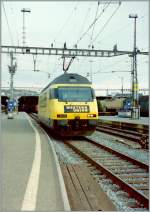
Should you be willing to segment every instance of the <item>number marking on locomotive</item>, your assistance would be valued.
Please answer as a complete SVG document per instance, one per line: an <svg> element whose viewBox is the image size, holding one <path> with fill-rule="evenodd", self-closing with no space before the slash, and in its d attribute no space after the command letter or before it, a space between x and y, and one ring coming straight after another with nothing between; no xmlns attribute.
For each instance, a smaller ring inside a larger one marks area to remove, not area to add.
<svg viewBox="0 0 150 212"><path fill-rule="evenodd" d="M87 105L70 105L68 106L64 106L64 112L67 113L73 113L71 112L78 113L88 113L89 111L89 106Z"/></svg>

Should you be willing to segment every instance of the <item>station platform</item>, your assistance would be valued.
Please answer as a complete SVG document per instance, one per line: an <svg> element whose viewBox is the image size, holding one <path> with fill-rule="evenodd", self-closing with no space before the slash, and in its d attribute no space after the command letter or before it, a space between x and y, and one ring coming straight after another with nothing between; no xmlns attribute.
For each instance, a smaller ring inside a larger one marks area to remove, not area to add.
<svg viewBox="0 0 150 212"><path fill-rule="evenodd" d="M138 132L144 133L148 133L149 131L149 117L141 117L138 119L126 118L122 118L118 116L100 116L99 119L99 123L104 124L102 123L106 124L110 124L109 125L121 128L135 130Z"/></svg>
<svg viewBox="0 0 150 212"><path fill-rule="evenodd" d="M118 116L100 116L99 119L101 120L116 121L127 123L135 124L148 125L149 125L149 117L141 117L138 119L126 118L122 118Z"/></svg>
<svg viewBox="0 0 150 212"><path fill-rule="evenodd" d="M0 211L27 211L31 210L36 211L43 211L41 210L50 211L63 211L70 210L69 203L62 175L60 169L59 163L51 141L42 129L25 113L20 113L15 115L14 114L14 119L8 119L6 114L1 114L1 125L2 133L1 137L2 151L2 168L1 172L2 178L2 196L1 194L2 203L0 207Z"/></svg>

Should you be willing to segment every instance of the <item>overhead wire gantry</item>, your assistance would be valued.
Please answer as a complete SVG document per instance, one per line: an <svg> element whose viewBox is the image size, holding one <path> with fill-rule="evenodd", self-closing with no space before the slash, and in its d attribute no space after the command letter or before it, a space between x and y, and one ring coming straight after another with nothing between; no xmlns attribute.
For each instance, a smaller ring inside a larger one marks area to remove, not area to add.
<svg viewBox="0 0 150 212"><path fill-rule="evenodd" d="M51 48L42 47L16 46L8 46L4 45L6 46L1 46L1 53L14 54L24 54L36 56L37 55L51 55L62 56L63 60L63 71L65 71L66 72L69 68L71 64L75 57L107 57L107 58L124 55L127 55L134 58L136 54L137 55L149 55L149 52L142 52L136 48L135 47L134 51L120 51L116 48L113 48L113 50L107 50L91 49L87 49L69 48L65 48L67 47L61 48L55 48L51 47ZM65 69L65 58L68 58L66 57L71 58L69 63L67 67ZM132 93L137 93L137 90L135 91L136 90L132 88ZM35 68L35 59L34 61L34 70ZM135 86L135 83L133 83L132 87ZM133 61L133 65L134 64L134 60ZM133 69L132 72L133 74Z"/></svg>
<svg viewBox="0 0 150 212"><path fill-rule="evenodd" d="M12 52L15 54L25 54L50 55L54 55L70 57L83 57L111 57L125 55L132 55L133 53L133 51L128 51L110 50L106 50L92 49L88 49L66 48L54 48L38 47L26 46L28 47L18 46L12 46L2 45L1 48L1 53L5 53L9 54ZM148 52L142 52L138 50L137 49L137 54L142 55L147 55L150 53Z"/></svg>

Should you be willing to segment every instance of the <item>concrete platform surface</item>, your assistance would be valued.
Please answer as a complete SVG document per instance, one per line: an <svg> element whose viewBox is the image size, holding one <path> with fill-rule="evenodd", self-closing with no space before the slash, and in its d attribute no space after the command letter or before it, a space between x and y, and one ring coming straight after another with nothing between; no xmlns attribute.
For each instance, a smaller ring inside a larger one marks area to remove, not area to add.
<svg viewBox="0 0 150 212"><path fill-rule="evenodd" d="M121 122L129 123L138 124L145 125L149 125L149 117L140 117L140 119L125 118L123 118L116 116L100 116L99 119L102 120L107 120Z"/></svg>
<svg viewBox="0 0 150 212"><path fill-rule="evenodd" d="M34 121L30 119L28 115L24 113L20 113L14 116L14 119L7 119L7 115L2 114L2 118L1 122L2 132L1 138L3 155L2 160L2 194L1 192L2 203L0 207L0 211L9 211L7 210L16 211L21 210L26 211L30 210L37 211L47 210L48 211L63 211L69 209L69 205L65 188L63 185L59 185L63 182L62 178L60 184L60 179L61 175L58 171L60 167L55 162L56 158L52 146L48 143L50 142L48 138L44 132Z"/></svg>

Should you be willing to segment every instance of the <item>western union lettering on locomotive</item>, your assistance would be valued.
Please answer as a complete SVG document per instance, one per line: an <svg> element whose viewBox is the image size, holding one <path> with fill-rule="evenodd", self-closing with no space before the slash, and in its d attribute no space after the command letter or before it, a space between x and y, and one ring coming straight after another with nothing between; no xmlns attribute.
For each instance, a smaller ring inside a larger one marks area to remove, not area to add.
<svg viewBox="0 0 150 212"><path fill-rule="evenodd" d="M64 112L67 113L73 113L71 112L78 113L85 113L89 112L89 106L85 105L72 105L70 106L64 106Z"/></svg>

